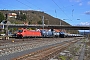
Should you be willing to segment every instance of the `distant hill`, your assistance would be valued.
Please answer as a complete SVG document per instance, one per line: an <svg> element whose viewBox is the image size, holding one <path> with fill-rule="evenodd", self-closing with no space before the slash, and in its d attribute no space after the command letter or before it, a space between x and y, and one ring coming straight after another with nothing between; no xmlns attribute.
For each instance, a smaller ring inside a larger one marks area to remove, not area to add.
<svg viewBox="0 0 90 60"><path fill-rule="evenodd" d="M10 21L12 22L10 23L21 23L28 22L30 24L38 24L38 22L42 22L42 16L44 16L44 18L45 24L56 25L60 25L60 20L61 20L61 24L64 25L71 25L69 24L64 21L62 21L62 20L51 16L51 15L48 14L40 11L26 10L0 10L0 12L2 12L5 16L6 13L10 14L8 13L15 13L19 15L20 13L25 14L27 18L25 19L27 20L19 20L11 17L7 19Z"/></svg>

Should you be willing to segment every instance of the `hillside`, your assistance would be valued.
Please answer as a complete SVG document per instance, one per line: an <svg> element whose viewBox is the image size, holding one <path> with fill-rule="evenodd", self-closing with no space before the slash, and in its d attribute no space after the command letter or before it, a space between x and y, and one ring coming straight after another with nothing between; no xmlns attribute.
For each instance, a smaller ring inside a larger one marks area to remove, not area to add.
<svg viewBox="0 0 90 60"><path fill-rule="evenodd" d="M12 23L21 23L28 22L30 24L38 24L38 22L42 22L42 16L44 16L44 18L45 24L56 25L60 25L60 19L56 18L53 17L46 13L40 11L26 10L0 10L0 12L2 12L5 16L6 12L7 14L11 13L15 13L18 14L22 13L26 15L26 20L19 20L12 17L8 17L8 20ZM61 20L63 26L64 25L69 25L69 24Z"/></svg>

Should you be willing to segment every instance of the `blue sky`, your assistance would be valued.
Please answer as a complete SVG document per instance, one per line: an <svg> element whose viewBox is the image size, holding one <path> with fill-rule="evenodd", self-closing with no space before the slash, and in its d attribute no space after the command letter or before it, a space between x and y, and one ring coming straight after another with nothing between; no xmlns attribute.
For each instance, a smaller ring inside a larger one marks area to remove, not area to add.
<svg viewBox="0 0 90 60"><path fill-rule="evenodd" d="M65 21L72 25L90 25L90 0L0 0L0 10L4 10L2 9L7 10L33 10L42 11L56 18L63 19L61 20L66 19L63 21Z"/></svg>

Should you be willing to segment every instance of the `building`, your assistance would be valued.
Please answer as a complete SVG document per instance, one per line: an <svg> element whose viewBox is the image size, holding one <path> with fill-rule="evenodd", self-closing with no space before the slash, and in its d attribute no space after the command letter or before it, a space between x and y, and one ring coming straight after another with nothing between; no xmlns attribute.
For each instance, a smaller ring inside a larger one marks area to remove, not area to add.
<svg viewBox="0 0 90 60"><path fill-rule="evenodd" d="M12 17L17 18L17 14L15 13L10 13L9 12L8 17Z"/></svg>

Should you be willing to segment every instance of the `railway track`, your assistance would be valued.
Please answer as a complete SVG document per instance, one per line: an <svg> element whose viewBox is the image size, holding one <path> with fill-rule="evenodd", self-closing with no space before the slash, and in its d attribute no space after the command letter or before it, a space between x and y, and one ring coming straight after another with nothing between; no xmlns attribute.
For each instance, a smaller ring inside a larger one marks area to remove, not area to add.
<svg viewBox="0 0 90 60"><path fill-rule="evenodd" d="M34 39L24 39L24 41L20 39L20 40L15 39L17 40L13 40L16 42L11 42L12 40L7 41L3 42L5 41L0 41L0 60L12 60L10 59L15 58L26 54L31 53L36 51L42 49L42 46L44 50L45 47L55 46L54 45L56 46L56 44L61 44L62 46L63 42L71 41L75 39L73 38L46 38L40 39L42 38L36 39L38 38ZM30 50L34 50L35 51L30 52ZM29 51L28 52L28 53L25 52ZM41 49L39 49L39 48L40 48ZM36 49L37 50L35 50L35 49ZM18 53L19 53L19 54L18 55Z"/></svg>
<svg viewBox="0 0 90 60"><path fill-rule="evenodd" d="M24 41L24 42L22 42L20 41L20 42L11 43L9 42L9 43L3 43L3 44L1 44L1 46L0 46L0 56L8 55L12 53L20 52L26 50L36 48L41 46L40 44L42 44L42 42L44 43L42 46L44 46L46 42L46 41L41 41L41 43L40 43L40 40L36 40L36 41ZM40 43L40 44L39 43Z"/></svg>
<svg viewBox="0 0 90 60"><path fill-rule="evenodd" d="M50 39L52 40L48 39L35 39L37 40L33 39L35 40L31 39L33 40L24 40L26 41L18 40L13 40L16 42L13 42L15 43L11 42L11 40L7 41L1 41L0 44L0 56L8 55L12 53L18 52L30 49L37 48L43 46L54 44L56 43L65 41L65 39L59 39L61 40L56 39L52 39L54 40Z"/></svg>
<svg viewBox="0 0 90 60"><path fill-rule="evenodd" d="M40 50L33 52L29 54L27 54L23 56L17 58L11 59L14 60L46 60L50 59L50 58L55 56L56 55L61 51L71 44L77 42L79 40L72 40L68 41L64 41L62 44L58 44L54 46L51 46L51 47Z"/></svg>

